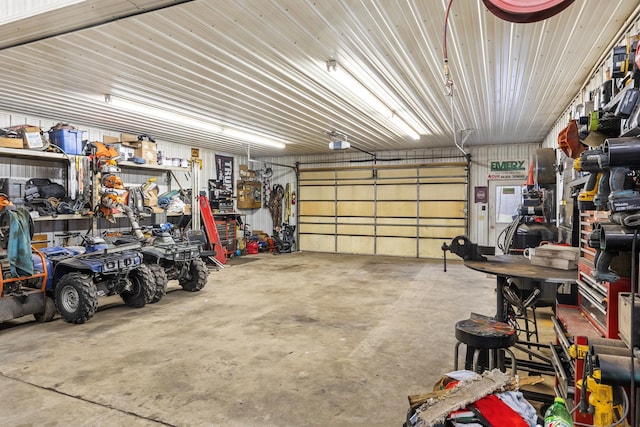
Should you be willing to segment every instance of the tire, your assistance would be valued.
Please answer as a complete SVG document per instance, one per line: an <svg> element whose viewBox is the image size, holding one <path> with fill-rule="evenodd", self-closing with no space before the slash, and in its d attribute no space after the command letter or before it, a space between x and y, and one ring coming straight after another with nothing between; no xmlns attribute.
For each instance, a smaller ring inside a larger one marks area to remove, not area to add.
<svg viewBox="0 0 640 427"><path fill-rule="evenodd" d="M35 320L39 322L43 323L51 321L54 317L56 313L56 307L53 299L45 295L44 298L44 311L40 313L34 313Z"/></svg>
<svg viewBox="0 0 640 427"><path fill-rule="evenodd" d="M200 291L206 285L208 277L208 271L205 263L199 258L192 260L189 266L187 275L183 278L179 280L179 284L184 290L193 292Z"/></svg>
<svg viewBox="0 0 640 427"><path fill-rule="evenodd" d="M155 282L154 277L147 264L142 264L138 267L130 272L128 278L131 283L131 290L122 292L120 295L125 304L130 307L137 308L144 307L148 301L150 301L155 292Z"/></svg>
<svg viewBox="0 0 640 427"><path fill-rule="evenodd" d="M71 272L62 276L56 285L55 290L55 306L60 313L62 318L67 322L75 324L82 324L92 318L96 311L98 306L98 297L97 290L95 285L89 276L78 272Z"/></svg>
<svg viewBox="0 0 640 427"><path fill-rule="evenodd" d="M164 269L161 265L157 264L148 264L149 269L154 277L154 293L148 303L155 303L161 300L166 294L168 280Z"/></svg>

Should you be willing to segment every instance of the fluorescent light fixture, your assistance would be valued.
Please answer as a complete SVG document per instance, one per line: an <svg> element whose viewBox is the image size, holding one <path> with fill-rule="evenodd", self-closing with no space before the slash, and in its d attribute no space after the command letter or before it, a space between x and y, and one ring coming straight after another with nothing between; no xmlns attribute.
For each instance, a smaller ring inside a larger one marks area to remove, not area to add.
<svg viewBox="0 0 640 427"><path fill-rule="evenodd" d="M130 101L124 98L107 94L104 101L114 107L150 117L209 132L219 134L234 139L257 144L281 149L286 147L286 143L253 133L216 124L212 122L205 116L194 113L185 114L171 109L136 101Z"/></svg>
<svg viewBox="0 0 640 427"><path fill-rule="evenodd" d="M228 136L232 138L240 139L244 141L272 147L277 148L285 148L285 143L277 141L276 142L273 138L269 138L239 130L226 127L222 129L222 134Z"/></svg>
<svg viewBox="0 0 640 427"><path fill-rule="evenodd" d="M385 99L386 103L382 101L380 97L362 83L347 71L338 66L337 61L333 60L329 60L326 64L328 70L333 78L352 94L356 96L367 105L376 113L382 116L387 120L391 122L406 135L415 140L419 139L420 135L392 109L388 105L395 105L395 101ZM370 86L377 86L374 83Z"/></svg>

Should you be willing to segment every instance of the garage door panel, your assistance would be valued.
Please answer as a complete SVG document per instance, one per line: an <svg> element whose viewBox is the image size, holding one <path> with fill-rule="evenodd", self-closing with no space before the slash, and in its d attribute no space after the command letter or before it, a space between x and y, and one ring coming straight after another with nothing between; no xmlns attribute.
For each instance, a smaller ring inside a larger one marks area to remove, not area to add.
<svg viewBox="0 0 640 427"><path fill-rule="evenodd" d="M318 201L306 201L299 203L299 211L300 215L327 216L335 216L335 201L328 201L324 202Z"/></svg>
<svg viewBox="0 0 640 427"><path fill-rule="evenodd" d="M371 236L375 234L375 226L371 225L364 225L344 224L337 226L337 234L342 235L364 235Z"/></svg>
<svg viewBox="0 0 640 427"><path fill-rule="evenodd" d="M466 222L464 218L420 218L419 221L420 226L449 226L460 227L464 228L466 224L464 223Z"/></svg>
<svg viewBox="0 0 640 427"><path fill-rule="evenodd" d="M368 202L350 201L346 202L338 201L338 216L373 216L375 211L375 207L374 202Z"/></svg>
<svg viewBox="0 0 640 427"><path fill-rule="evenodd" d="M380 224L377 228L377 236L394 236L415 237L417 233L417 226L399 226L387 225L381 226Z"/></svg>
<svg viewBox="0 0 640 427"><path fill-rule="evenodd" d="M382 255L413 257L417 257L417 244L415 238L387 237L379 237L377 240L377 254Z"/></svg>
<svg viewBox="0 0 640 427"><path fill-rule="evenodd" d="M432 185L422 185L420 188L420 200L466 200L466 186L458 184L434 184Z"/></svg>
<svg viewBox="0 0 640 427"><path fill-rule="evenodd" d="M464 213L465 203L462 201L436 201L432 202L420 202L419 207L419 211L420 217L456 218L464 218Z"/></svg>
<svg viewBox="0 0 640 427"><path fill-rule="evenodd" d="M419 241L419 258L428 258L443 259L443 252L441 248L443 242L448 244L451 242L444 239L436 239L420 238Z"/></svg>
<svg viewBox="0 0 640 427"><path fill-rule="evenodd" d="M389 217L378 217L376 223L379 225L411 225L415 227L417 224L417 219L414 217L407 218Z"/></svg>
<svg viewBox="0 0 640 427"><path fill-rule="evenodd" d="M371 255L375 254L375 241L373 237L369 236L337 236L337 253L350 253Z"/></svg>
<svg viewBox="0 0 640 427"><path fill-rule="evenodd" d="M408 178L413 179L414 183L417 176L417 172L416 168L387 169L381 168L383 169L378 169L378 178L382 179L395 178Z"/></svg>
<svg viewBox="0 0 640 427"><path fill-rule="evenodd" d="M371 224L371 225L375 224L375 218L371 217L341 217L338 219L338 223L343 224L359 224L366 225Z"/></svg>
<svg viewBox="0 0 640 427"><path fill-rule="evenodd" d="M420 227L419 232L419 237L432 238L452 238L461 235L465 234L465 227L436 227L432 226L430 227Z"/></svg>
<svg viewBox="0 0 640 427"><path fill-rule="evenodd" d="M335 253L335 235L310 234L299 234L299 244L300 250L305 251L326 252Z"/></svg>
<svg viewBox="0 0 640 427"><path fill-rule="evenodd" d="M335 198L335 188L332 184L331 186L307 186L300 188L300 196L297 200L300 202L316 200L329 200L333 201Z"/></svg>
<svg viewBox="0 0 640 427"><path fill-rule="evenodd" d="M300 181L325 179L326 180L335 180L335 171L300 171L299 179Z"/></svg>
<svg viewBox="0 0 640 427"><path fill-rule="evenodd" d="M463 166L448 166L444 167L421 167L418 172L419 177L466 177L466 168Z"/></svg>
<svg viewBox="0 0 640 427"><path fill-rule="evenodd" d="M424 177L425 178L420 178L418 182L421 184L428 184L449 183L458 183L466 185L467 181L466 177Z"/></svg>
<svg viewBox="0 0 640 427"><path fill-rule="evenodd" d="M356 180L341 180L336 182L337 186L358 185L368 185L373 187L376 183L374 180L370 179L360 179Z"/></svg>
<svg viewBox="0 0 640 427"><path fill-rule="evenodd" d="M378 185L376 189L376 199L380 201L409 200L415 201L417 198L417 187L414 181L414 183L410 185Z"/></svg>
<svg viewBox="0 0 640 427"><path fill-rule="evenodd" d="M337 186L337 196L338 200L363 200L374 201L374 191L375 187L372 185L351 185L347 186Z"/></svg>
<svg viewBox="0 0 640 427"><path fill-rule="evenodd" d="M299 223L299 229L300 233L305 233L328 234L334 234L337 227L333 224L315 224Z"/></svg>
<svg viewBox="0 0 640 427"><path fill-rule="evenodd" d="M386 201L378 203L377 208L377 215L380 217L416 217L416 202L414 201L398 202Z"/></svg>
<svg viewBox="0 0 640 427"><path fill-rule="evenodd" d="M363 169L359 170L352 170L336 171L336 176L335 174L337 180L354 179L373 179L373 171L370 169Z"/></svg>
<svg viewBox="0 0 640 427"><path fill-rule="evenodd" d="M299 223L307 223L328 224L334 224L335 222L335 216L306 216L300 215L300 219Z"/></svg>

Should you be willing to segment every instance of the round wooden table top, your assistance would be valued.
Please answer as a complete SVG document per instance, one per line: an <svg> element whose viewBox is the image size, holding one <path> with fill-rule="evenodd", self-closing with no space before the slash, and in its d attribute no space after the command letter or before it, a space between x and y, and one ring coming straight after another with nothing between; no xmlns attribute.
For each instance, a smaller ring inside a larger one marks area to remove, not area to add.
<svg viewBox="0 0 640 427"><path fill-rule="evenodd" d="M464 265L471 269L500 276L525 278L554 283L568 283L575 282L578 277L577 270L565 270L542 266L532 265L529 259L521 255L500 255L496 256L486 256L487 261L474 261L470 260L464 261Z"/></svg>

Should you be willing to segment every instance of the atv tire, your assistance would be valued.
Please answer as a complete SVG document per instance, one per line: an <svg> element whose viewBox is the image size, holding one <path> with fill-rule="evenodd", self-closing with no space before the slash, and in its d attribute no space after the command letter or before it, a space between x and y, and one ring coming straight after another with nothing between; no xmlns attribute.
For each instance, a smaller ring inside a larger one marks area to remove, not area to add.
<svg viewBox="0 0 640 427"><path fill-rule="evenodd" d="M56 285L55 290L55 306L60 313L62 318L67 322L75 324L82 324L92 318L96 311L98 306L98 297L97 290L95 285L89 276L78 272L71 272L62 276Z"/></svg>
<svg viewBox="0 0 640 427"><path fill-rule="evenodd" d="M206 285L208 277L208 271L205 263L199 258L192 260L188 268L188 274L179 280L179 284L184 290L194 292L199 291Z"/></svg>
<svg viewBox="0 0 640 427"><path fill-rule="evenodd" d="M167 285L168 281L166 273L164 269L161 265L157 264L148 264L149 269L154 277L154 293L148 303L155 303L159 301L166 295Z"/></svg>
<svg viewBox="0 0 640 427"><path fill-rule="evenodd" d="M126 305L135 308L141 308L150 300L155 292L155 283L153 275L147 264L141 264L139 267L129 272L128 278L131 283L131 289L123 292L120 295Z"/></svg>
<svg viewBox="0 0 640 427"><path fill-rule="evenodd" d="M43 323L51 321L54 317L56 313L56 307L53 299L45 295L44 298L44 308L43 312L39 313L34 313L34 317L37 322Z"/></svg>

